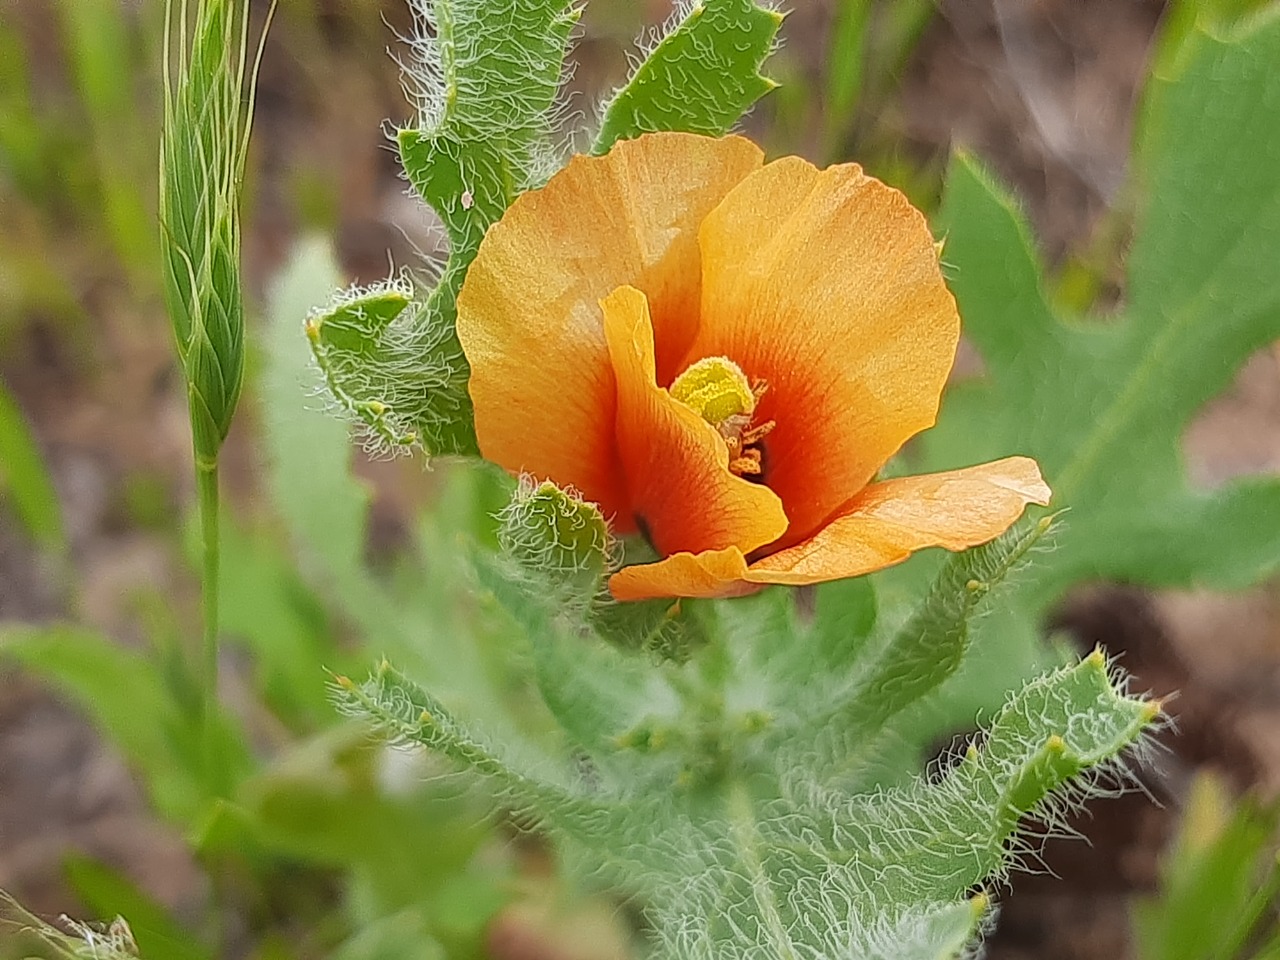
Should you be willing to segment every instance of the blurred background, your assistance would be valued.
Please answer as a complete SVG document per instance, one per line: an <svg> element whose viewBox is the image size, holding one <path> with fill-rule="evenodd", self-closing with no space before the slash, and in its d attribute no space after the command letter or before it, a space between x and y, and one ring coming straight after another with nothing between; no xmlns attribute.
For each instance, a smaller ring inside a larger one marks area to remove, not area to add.
<svg viewBox="0 0 1280 960"><path fill-rule="evenodd" d="M190 630L197 621L197 580L186 544L193 493L185 399L161 299L155 206L163 5L157 0L0 0L0 621L76 621L135 651ZM1053 296L1071 308L1116 301L1127 226L1126 166L1134 113L1166 10L1161 0L793 0L769 74L782 83L750 116L745 129L773 155L798 152L821 164L855 159L929 210L936 206L950 150L960 146L982 157L1022 198L1052 272ZM1135 916L1177 906L1169 859L1234 830L1236 861L1265 856L1280 776L1280 590L1272 584L1240 596L1087 587L1056 615L1084 651L1101 642L1133 674L1135 687L1169 694L1178 735L1166 736L1149 792L1099 804L1077 826L1093 843L1051 841L1044 854L1053 875L1015 876L989 953L997 959L1156 956L1134 945ZM427 211L408 194L384 126L410 121L393 53L412 23L405 0L282 0L263 55L245 213L244 258L254 339L278 276L302 237L329 238L346 281L371 282L441 244ZM41 917L93 916L120 891L190 928L213 894L186 829L155 810L154 786L127 751L100 735L101 718L40 671L0 652L0 886ZM627 956L628 911L606 902L550 908L528 883L551 869L535 842L501 826L469 855L502 860L499 895L467 914L449 954L512 959ZM352 625L321 602L277 555L279 505L267 490L261 355L252 352L243 408L223 459L230 511L253 545L244 556L277 558L258 570L287 600L256 612L258 628L322 633L348 644ZM1280 471L1280 353L1271 350L1247 363L1233 389L1203 412L1184 438L1193 478L1208 486L1242 474ZM243 896L240 926L222 938L229 956L323 956L335 945L318 919L351 891L332 857L318 870L302 851L263 874L287 894ZM668 0L589 0L569 85L581 114L624 77L631 39L669 14ZM358 460L353 468L372 490L368 559L375 570L414 545L421 506L440 496L449 468ZM261 755L323 726L323 675L315 671L316 706L282 711L248 655L231 650L229 697Z"/></svg>

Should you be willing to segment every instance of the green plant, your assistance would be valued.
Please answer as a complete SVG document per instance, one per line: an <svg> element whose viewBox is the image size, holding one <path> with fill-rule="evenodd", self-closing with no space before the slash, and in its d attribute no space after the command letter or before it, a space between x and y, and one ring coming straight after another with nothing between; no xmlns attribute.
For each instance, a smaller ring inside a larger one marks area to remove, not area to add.
<svg viewBox="0 0 1280 960"><path fill-rule="evenodd" d="M39 450L17 405L0 383L0 491L12 504L18 516L35 540L43 547L60 553L67 548L56 492Z"/></svg>
<svg viewBox="0 0 1280 960"><path fill-rule="evenodd" d="M397 740L425 745L480 774L508 802L611 869L620 884L645 894L657 943L679 956L953 955L980 930L988 901L965 893L1008 868L1019 816L1033 813L1053 823L1066 781L1090 768L1103 769L1158 714L1158 707L1120 694L1101 653L1027 686L996 716L983 747L976 746L938 783L903 775L896 721L933 705L937 690L967 657L970 617L1046 530L1047 522L949 561L916 612L877 616L866 587L827 587L817 621L804 624L785 591L727 603L618 605L598 596L602 575L614 561L604 518L568 494L546 484L518 489L500 525L501 560L476 550L476 575L529 650L531 674L558 729L559 750L537 749L498 724L498 714L433 695L385 661L366 684L338 677L340 702ZM559 66L546 57L565 53L560 5L427 3L409 79L422 98L420 128L397 136L409 180L442 217L451 236L450 263L419 305L397 284L344 294L307 324L314 350L338 401L384 444L421 443L430 453L468 452L437 423L445 408L469 431L468 411L457 390L466 372L450 326L460 275L484 230L511 201L527 171L528 130L544 130ZM707 2L683 8L604 113L597 150L621 136L659 128L721 132L766 84L756 74L772 33L768 12L753 4ZM734 36L743 59L722 61L723 91L751 91L748 97L708 89L697 67ZM614 646L634 647L635 622L682 625L681 643L641 642L659 661ZM539 66L523 97L509 95L518 68L532 60ZM416 353L388 353L390 343L415 335ZM467 165L472 150L497 153L487 165ZM526 16L515 35L504 28L518 7Z"/></svg>
<svg viewBox="0 0 1280 960"><path fill-rule="evenodd" d="M1133 914L1135 943L1141 960L1230 960L1248 957L1266 960L1280 955L1280 928L1276 916L1280 886L1280 869L1275 850L1276 808L1248 798L1234 806L1225 785L1210 775L1201 775L1193 784L1179 833L1165 854L1159 892L1135 905Z"/></svg>
<svg viewBox="0 0 1280 960"><path fill-rule="evenodd" d="M244 350L235 212L247 125L239 95L247 64L244 24L231 4L200 0L195 38L167 102L163 200L170 304L190 393L202 493L206 658L222 632L251 655L262 705L279 727L274 756L256 756L248 727L217 705L213 668L193 674L161 624L152 652L126 651L78 627L0 627L0 652L49 679L87 708L144 774L161 813L188 829L228 911L233 877L258 904L285 895L308 932L295 954L475 956L518 871L487 817L541 827L579 891L606 885L637 901L647 946L671 957L962 957L992 921L993 888L1034 847L1025 820L1052 834L1067 808L1126 784L1128 764L1160 717L1160 702L1133 696L1103 651L1054 665L1037 636L1046 608L1082 577L1119 576L1154 583L1245 584L1274 568L1275 481L1251 480L1208 495L1187 491L1174 444L1183 424L1248 351L1278 332L1265 257L1280 229L1272 156L1280 20L1265 15L1237 28L1189 29L1149 93L1136 172L1141 214L1123 319L1064 323L1042 293L1039 269L1015 207L966 157L954 164L940 221L953 287L987 372L949 395L939 425L903 456L937 468L1017 452L1036 454L1068 512L1034 518L980 547L865 578L727 600L614 602L608 574L652 550L638 538L621 542L598 507L541 478L522 483L477 460L466 360L455 328L458 295L486 232L560 164L558 94L577 8L567 0L418 0L405 77L419 114L395 139L409 183L442 220L451 248L428 282L407 273L306 309L340 281L325 248L307 244L278 289L265 343L261 422L271 453L271 516L218 530L215 463L237 402ZM651 130L724 134L772 84L761 71L781 18L761 2L708 0L683 5L602 109L594 152ZM349 427L379 453L416 449L435 458L441 486L404 552L377 566L367 562L368 493L350 474ZM216 934L188 944L164 914L109 869L73 865L75 884L101 912L126 911L143 955L192 957L220 949ZM1239 947L1271 889L1210 853L1167 886L1170 905L1229 873L1249 895L1222 949ZM387 747L367 737L370 725L391 742L430 750L393 755L417 766L408 788L386 783ZM970 725L981 710L986 721L964 746L924 769L921 744ZM342 877L337 912L308 901L330 870ZM1177 908L1155 909L1141 921L1155 944ZM332 670L332 702L357 722L341 722L316 681L322 664ZM327 390L342 419L306 407L306 396ZM1243 840L1226 859L1257 851L1257 829L1241 819ZM847 12L839 43L858 46L857 11ZM831 97L850 101L858 85L841 73ZM1231 134L1229 146L1211 150L1205 130ZM230 558L218 593L218 543ZM1233 175L1214 178L1225 151Z"/></svg>
<svg viewBox="0 0 1280 960"><path fill-rule="evenodd" d="M395 761L371 743L364 728L343 721L328 702L324 669L353 671L382 650L463 702L499 704L513 696L500 664L512 651L495 635L464 643L470 615L461 570L451 579L424 558L440 557L459 535L486 536L495 477L489 472L454 472L439 494L448 514L424 516L409 548L373 568L365 558L368 490L351 474L349 430L313 402L322 381L296 335L313 290L335 284L340 274L325 243L311 240L302 247L275 287L249 389L272 451L267 478L270 508L247 516L223 516L224 577L219 595L221 639L253 663L252 705L243 716L220 708L214 716L222 778L215 783L206 776L206 734L192 706L196 699L180 616L161 595L138 597L149 647L129 650L100 632L72 626L0 623L0 658L42 679L87 714L136 771L158 816L182 830L221 895L193 930L186 928L118 872L94 861L72 860L67 881L89 907L104 916L124 914L141 956L156 960L214 955L223 912L242 911L252 939L265 949L301 920L313 933L291 953L385 950L406 937L420 956L478 956L486 923L519 893L518 869L493 823L485 796L437 781L385 777ZM61 957L103 944L106 927L47 927L15 906L3 913L14 930L44 931Z"/></svg>
<svg viewBox="0 0 1280 960"><path fill-rule="evenodd" d="M1015 203L969 156L959 156L952 166L938 223L946 238L944 257L969 337L984 359L985 373L951 390L938 421L908 456L914 468L941 469L1010 450L1035 456L1055 490L1055 506L1066 507L1070 533L982 624L973 671L959 681L941 724L961 723L997 702L994 693L1043 667L1043 649L1036 639L1046 614L1073 583L1101 579L1168 587L1240 588L1276 571L1280 483L1274 476L1240 478L1214 490L1195 490L1186 475L1180 443L1185 426L1203 405L1227 387L1242 361L1280 336L1280 319L1265 253L1280 240L1280 183L1265 158L1280 148L1280 126L1259 119L1280 97L1280 82L1267 65L1280 55L1280 24L1274 8L1237 26L1199 26L1186 36L1168 72L1155 74L1146 93L1133 163L1137 210L1123 307L1115 315L1066 315L1048 301L1030 232Z"/></svg>
<svg viewBox="0 0 1280 960"><path fill-rule="evenodd" d="M244 308L240 272L240 201L251 122L256 69L248 79L249 107L244 106L249 31L248 6L224 0L199 0L193 26L188 26L188 4L182 0L175 27L172 0L166 6L165 103L160 165L160 214L166 302L187 384L202 529L204 629L200 669L202 714L213 717L218 681L219 492L218 455L236 409L243 375ZM221 760L213 752L216 739L209 735L209 777L218 778Z"/></svg>

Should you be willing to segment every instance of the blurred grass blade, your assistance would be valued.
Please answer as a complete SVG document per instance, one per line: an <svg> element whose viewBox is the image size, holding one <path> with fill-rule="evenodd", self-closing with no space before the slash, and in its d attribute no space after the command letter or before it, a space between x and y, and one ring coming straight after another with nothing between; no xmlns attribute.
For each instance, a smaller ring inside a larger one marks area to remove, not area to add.
<svg viewBox="0 0 1280 960"><path fill-rule="evenodd" d="M62 552L67 548L56 492L37 445L17 405L0 383L0 497L12 504L19 518L36 541L45 548Z"/></svg>
<svg viewBox="0 0 1280 960"><path fill-rule="evenodd" d="M852 123L862 91L866 53L867 32L871 11L871 0L844 0L838 5L828 57L823 125L824 155L833 162L837 161L841 142Z"/></svg>
<svg viewBox="0 0 1280 960"><path fill-rule="evenodd" d="M1280 887L1280 867L1276 863L1273 838L1280 815L1280 807L1248 797L1235 804L1225 783L1211 775L1202 775L1193 783L1179 832L1165 856L1158 893L1135 904L1132 916L1140 960L1232 960L1252 955L1244 951L1245 945L1266 942L1270 950L1280 947L1280 927L1271 913Z"/></svg>
<svg viewBox="0 0 1280 960"><path fill-rule="evenodd" d="M138 76L137 33L126 7L117 0L60 0L59 11L81 101L88 119L103 215L119 258L142 281L151 282L152 226L155 217L142 193L147 138L153 134L151 110L141 110L133 79Z"/></svg>

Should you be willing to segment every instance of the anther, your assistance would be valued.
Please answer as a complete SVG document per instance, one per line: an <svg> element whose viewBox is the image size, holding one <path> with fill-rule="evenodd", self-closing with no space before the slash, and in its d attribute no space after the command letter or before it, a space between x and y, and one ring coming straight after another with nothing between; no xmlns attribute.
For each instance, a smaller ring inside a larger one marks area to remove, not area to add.
<svg viewBox="0 0 1280 960"><path fill-rule="evenodd" d="M750 382L740 368L726 357L709 357L698 361L686 369L672 384L669 391L674 398L694 410L720 433L728 449L730 471L737 476L758 477L763 473L763 453L757 444L777 426L772 420L752 426L752 418L759 402L768 389L764 381Z"/></svg>

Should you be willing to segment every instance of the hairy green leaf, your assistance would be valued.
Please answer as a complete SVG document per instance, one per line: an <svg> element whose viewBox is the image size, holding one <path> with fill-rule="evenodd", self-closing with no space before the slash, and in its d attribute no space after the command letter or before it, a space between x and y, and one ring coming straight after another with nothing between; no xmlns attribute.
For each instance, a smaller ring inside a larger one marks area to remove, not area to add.
<svg viewBox="0 0 1280 960"><path fill-rule="evenodd" d="M491 781L514 804L588 851L624 885L644 893L664 955L675 956L954 956L973 938L986 911L987 899L965 900L972 887L1003 875L1016 861L1016 832L1025 814L1054 826L1060 809L1090 792L1080 774L1109 764L1158 714L1156 705L1124 695L1100 653L1028 685L998 713L981 742L941 778L918 776L892 787L848 787L866 778L814 777L844 766L896 711L923 701L947 672L931 670L912 652L951 644L943 663L964 657L964 630L986 589L1019 562L1041 529L957 557L913 620L852 659L833 723L854 712L843 737L803 728L799 718L828 716L833 699L828 678L791 675L776 688L769 666L787 644L824 643L789 607L785 590L725 605L708 621L710 641L684 666L627 660L583 631L581 617L557 622L550 604L512 610L535 644L551 651L554 676L538 681L576 749L558 765L532 765L496 749L384 663L364 687L342 680L343 707L374 722L394 739L428 746ZM492 567L488 584L505 594L501 567ZM625 717L635 724L617 735Z"/></svg>
<svg viewBox="0 0 1280 960"><path fill-rule="evenodd" d="M1051 521L1047 518L1027 528L1017 528L985 545L948 557L923 602L903 625L879 643L871 643L860 658L850 664L851 685L830 697L818 714L803 721L810 730L801 736L802 741L810 736L842 738L844 745L832 752L839 758L838 773L849 782L867 787L866 774L858 768L877 759L877 751L900 747L898 733L890 723L900 714L929 697L959 668L969 648L971 622L991 591L1006 580L1049 529Z"/></svg>
<svg viewBox="0 0 1280 960"><path fill-rule="evenodd" d="M627 83L614 93L604 107L601 127L593 146L593 153L604 154L619 140L633 138L647 132L670 130L719 136L727 133L756 100L777 86L758 71L771 50L783 15L752 0L696 0L682 5L644 56Z"/></svg>
<svg viewBox="0 0 1280 960"><path fill-rule="evenodd" d="M371 720L379 730L395 742L425 745L486 778L512 802L547 817L570 832L593 831L604 809L584 796L575 796L565 785L567 770L546 778L469 728L433 697L384 661L364 684L357 684L345 677L336 678L335 693L339 706L352 715Z"/></svg>
<svg viewBox="0 0 1280 960"><path fill-rule="evenodd" d="M476 453L466 382L470 371L454 332L457 293L485 232L521 191L539 183L552 170L551 115L562 76L564 55L579 10L571 0L423 0L413 5L419 19L404 66L406 84L420 112L416 125L399 131L396 138L407 179L442 220L449 242L449 256L435 285L425 297L397 315L364 327L352 327L344 340L313 336L316 353L335 397L369 428L374 443L388 449L419 446L429 454Z"/></svg>

